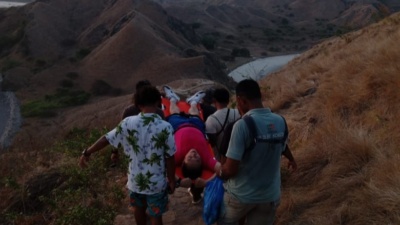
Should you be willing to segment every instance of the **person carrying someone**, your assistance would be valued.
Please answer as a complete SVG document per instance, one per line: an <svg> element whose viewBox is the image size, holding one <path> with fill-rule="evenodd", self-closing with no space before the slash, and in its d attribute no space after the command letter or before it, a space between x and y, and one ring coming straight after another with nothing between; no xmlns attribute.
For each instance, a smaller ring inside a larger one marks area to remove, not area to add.
<svg viewBox="0 0 400 225"><path fill-rule="evenodd" d="M208 143L205 134L205 124L199 116L199 112L197 105L204 96L206 94L201 90L186 100L190 106L187 114L181 113L181 110L178 108L177 103L180 99L178 95L168 86L163 87L166 96L170 101L170 105L169 110L171 115L165 119L170 122L175 132L174 136L176 145L176 149L175 160L176 166L181 168L182 174L184 178L180 182L180 186L185 187L190 187L188 190L192 198L192 203L197 204L202 200L201 192L202 194L206 181L201 177L204 170L212 171L214 173L219 170L220 165L210 151Z"/></svg>
<svg viewBox="0 0 400 225"><path fill-rule="evenodd" d="M173 127L156 113L161 100L159 91L154 86L146 86L141 89L135 95L135 105L138 106L141 112L139 115L128 117L121 121L117 127L103 136L88 148L83 151L78 164L83 168L87 166L91 154L102 149L108 145L111 145L115 147L122 146L125 154L130 158L127 187L130 192L130 204L133 208L137 225L146 225L146 218L148 214L152 225L162 225L162 214L167 211L168 197L167 192L173 193L175 189L175 160L174 155L176 151L175 142L173 135Z"/></svg>
<svg viewBox="0 0 400 225"><path fill-rule="evenodd" d="M224 88L218 88L214 90L212 96L213 102L217 109L217 111L210 116L208 118L205 123L207 136L208 136L210 144L212 145L214 152L218 160L221 160L221 156L225 156L219 151L221 144L222 138L224 134L224 129L228 124L237 120L240 118L240 114L237 109L233 109L227 108L230 100L230 94L228 90Z"/></svg>
<svg viewBox="0 0 400 225"><path fill-rule="evenodd" d="M266 141L257 142L250 151L244 151L254 140L244 120L237 121L233 127L232 134L226 156L227 158L221 169L216 175L226 180L225 187L226 191L224 197L221 216L218 222L219 225L238 224L239 220L245 217L248 225L273 225L276 210L280 203L280 187L281 183L280 170L281 154L289 159L288 166L295 170L298 168L294 158L286 144L286 139L281 142L268 142L268 140L274 133L274 136L285 137L286 127L286 123L282 117L271 112L270 108L264 108L262 102L260 88L256 81L247 79L238 83L236 89L236 98L238 109L242 116L251 116L255 123L257 134L257 138L263 138L267 137Z"/></svg>

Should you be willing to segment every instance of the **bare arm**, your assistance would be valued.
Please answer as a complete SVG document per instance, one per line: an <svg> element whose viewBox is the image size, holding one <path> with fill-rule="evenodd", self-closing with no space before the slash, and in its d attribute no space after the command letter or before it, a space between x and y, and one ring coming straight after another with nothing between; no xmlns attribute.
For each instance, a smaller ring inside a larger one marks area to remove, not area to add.
<svg viewBox="0 0 400 225"><path fill-rule="evenodd" d="M169 188L169 190L170 194L174 193L175 189L176 180L175 179L175 161L174 156L170 156L169 158L166 158L166 168L167 176L169 183L168 182Z"/></svg>
<svg viewBox="0 0 400 225"><path fill-rule="evenodd" d="M287 144L286 147L283 153L281 154L284 156L289 160L288 164L288 168L290 168L291 167L293 171L296 171L297 169L297 164Z"/></svg>
<svg viewBox="0 0 400 225"><path fill-rule="evenodd" d="M215 147L217 142L217 135L212 133L207 133L208 141L212 147Z"/></svg>
<svg viewBox="0 0 400 225"><path fill-rule="evenodd" d="M98 151L102 149L108 145L109 145L109 143L105 136L100 137L95 143L88 148L87 147L86 154L87 156L82 155L80 158L79 165L82 168L86 167L89 160L89 156L93 153Z"/></svg>

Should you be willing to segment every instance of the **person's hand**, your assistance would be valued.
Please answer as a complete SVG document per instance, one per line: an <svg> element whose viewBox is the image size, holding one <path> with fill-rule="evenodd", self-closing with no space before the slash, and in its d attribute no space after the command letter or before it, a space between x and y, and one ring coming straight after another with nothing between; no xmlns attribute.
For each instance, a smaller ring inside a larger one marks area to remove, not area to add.
<svg viewBox="0 0 400 225"><path fill-rule="evenodd" d="M168 194L173 194L175 190L175 184L177 183L173 182L168 182Z"/></svg>
<svg viewBox="0 0 400 225"><path fill-rule="evenodd" d="M289 161L288 164L288 169L290 169L291 168L294 173L297 169L297 164L295 160L291 160L293 161Z"/></svg>
<svg viewBox="0 0 400 225"><path fill-rule="evenodd" d="M195 181L195 187L200 188L202 188L206 186L206 182L205 180L201 178L197 178Z"/></svg>
<svg viewBox="0 0 400 225"><path fill-rule="evenodd" d="M119 160L119 156L118 151L113 151L111 155L112 167L115 167L117 163Z"/></svg>
<svg viewBox="0 0 400 225"><path fill-rule="evenodd" d="M180 183L180 187L184 187L187 188L191 187L192 182L190 178L183 178Z"/></svg>
<svg viewBox="0 0 400 225"><path fill-rule="evenodd" d="M79 160L79 166L82 168L86 168L88 165L88 161L89 163L90 158L87 156L82 155Z"/></svg>

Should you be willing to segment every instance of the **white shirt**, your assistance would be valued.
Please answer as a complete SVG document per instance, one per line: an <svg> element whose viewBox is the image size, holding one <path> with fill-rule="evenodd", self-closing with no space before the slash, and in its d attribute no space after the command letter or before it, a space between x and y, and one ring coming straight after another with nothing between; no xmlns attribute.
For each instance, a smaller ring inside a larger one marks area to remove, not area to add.
<svg viewBox="0 0 400 225"><path fill-rule="evenodd" d="M106 138L112 146L117 147L122 146L126 155L130 158L127 188L133 192L143 194L154 194L159 193L165 190L167 185L166 180L165 158L173 157L176 151L175 143L173 135L173 128L169 123L161 119L159 115L152 113L140 113L139 115L127 117L113 130L106 134Z"/></svg>

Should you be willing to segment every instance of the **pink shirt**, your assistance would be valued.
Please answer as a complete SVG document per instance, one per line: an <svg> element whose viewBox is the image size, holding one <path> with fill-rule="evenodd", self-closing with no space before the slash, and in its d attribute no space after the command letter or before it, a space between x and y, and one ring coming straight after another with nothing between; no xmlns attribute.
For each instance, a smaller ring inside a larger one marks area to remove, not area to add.
<svg viewBox="0 0 400 225"><path fill-rule="evenodd" d="M174 135L176 147L175 160L176 166L180 166L182 163L186 154L188 153L190 149L196 149L201 158L202 162L202 167L208 170L214 171L214 168L217 162L211 153L208 143L203 133L198 129L194 127L183 127L178 129Z"/></svg>

